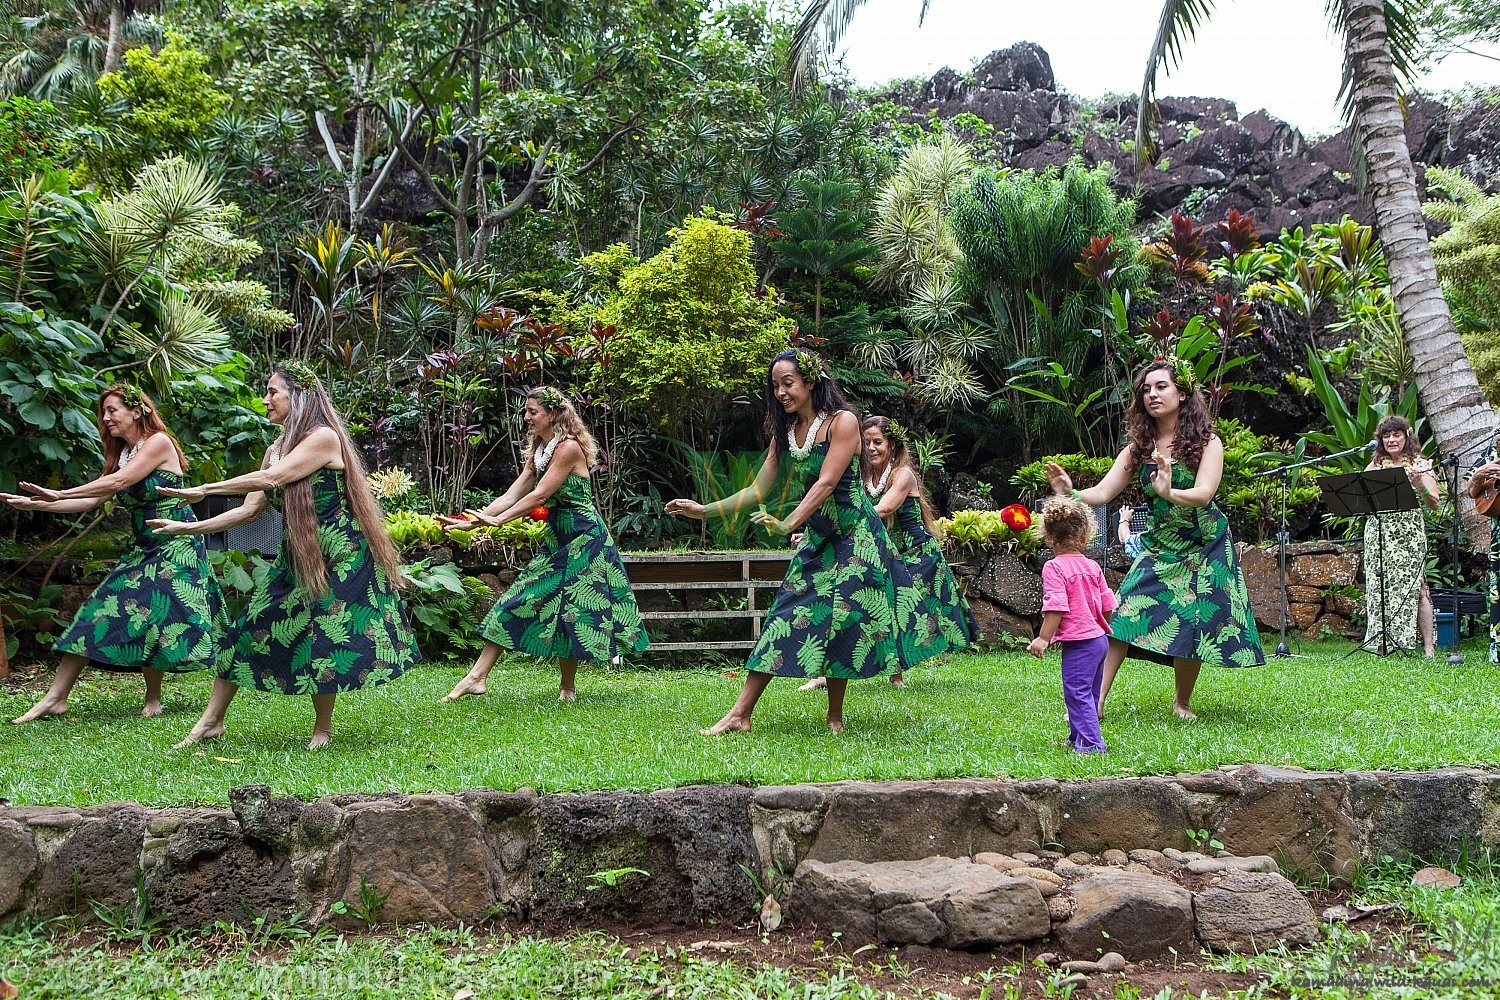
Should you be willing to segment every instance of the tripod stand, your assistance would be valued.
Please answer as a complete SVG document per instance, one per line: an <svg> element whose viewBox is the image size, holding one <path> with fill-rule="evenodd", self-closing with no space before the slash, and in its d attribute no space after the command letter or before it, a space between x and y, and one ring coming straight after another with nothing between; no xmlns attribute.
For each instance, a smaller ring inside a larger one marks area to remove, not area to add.
<svg viewBox="0 0 1500 1000"><path fill-rule="evenodd" d="M1384 555L1384 524L1379 515L1420 509L1405 468L1383 468L1372 470L1322 477L1319 482L1330 512L1337 516L1375 516L1378 554L1376 563L1380 579L1379 606L1380 618L1379 629L1370 631L1364 643L1348 654L1374 646L1370 651L1382 656L1394 649L1411 650L1394 642L1388 633L1389 619L1387 612L1387 584ZM1365 557L1367 590L1370 561L1367 551Z"/></svg>

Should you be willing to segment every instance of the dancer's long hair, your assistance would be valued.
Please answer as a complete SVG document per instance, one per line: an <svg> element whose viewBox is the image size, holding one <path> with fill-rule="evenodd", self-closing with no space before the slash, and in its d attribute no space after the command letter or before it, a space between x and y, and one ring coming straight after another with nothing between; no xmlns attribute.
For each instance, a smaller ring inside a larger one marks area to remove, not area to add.
<svg viewBox="0 0 1500 1000"><path fill-rule="evenodd" d="M1150 462L1156 439L1156 422L1144 405L1143 400L1146 378L1154 371L1164 370L1172 375L1174 382L1183 394L1173 441L1173 461L1197 472L1204 450L1214 434L1213 421L1200 392L1189 389L1178 382L1173 364L1169 361L1157 360L1138 370L1132 381L1133 396L1126 416L1127 432L1131 443L1130 460L1133 472Z"/></svg>
<svg viewBox="0 0 1500 1000"><path fill-rule="evenodd" d="M888 442L889 464L893 475L903 467L912 470L917 484L917 496L923 522L931 533L937 534L934 516L921 474L904 439L891 436L889 432L892 422L888 417L876 415L865 418L861 423L860 471L865 483L874 478L874 474L865 455L863 444L863 433L872 428L878 429Z"/></svg>
<svg viewBox="0 0 1500 1000"><path fill-rule="evenodd" d="M546 386L538 386L527 393L525 398L537 400L541 406L553 415L552 432L554 440L571 439L577 441L584 453L587 466L592 470L598 464L599 448L596 440L566 395L559 390ZM532 460L538 445L535 435L529 433L521 464L531 467L534 475L536 471ZM558 408L547 405L546 398L550 398L555 402L560 399L562 405Z"/></svg>
<svg viewBox="0 0 1500 1000"><path fill-rule="evenodd" d="M386 531L383 514L369 487L363 458L321 383L314 378L304 386L279 363L272 370L272 376L282 378L290 401L288 416L272 449L285 456L318 427L330 427L338 437L344 466L345 493L348 503L375 560L391 585L400 589L406 585L395 546ZM299 587L310 595L321 596L328 592L327 569L317 532L318 522L310 476L287 485L283 492L283 514L286 524L293 570Z"/></svg>
<svg viewBox="0 0 1500 1000"><path fill-rule="evenodd" d="M139 393L142 431L142 441L157 433L164 433L171 441L185 472L188 466L180 444L161 418L157 404L143 391L113 384L101 392L96 401L96 422L99 430L104 452L104 466L102 475L109 475L119 470L119 462L124 449L124 440L107 432L103 420L103 409L110 396L117 396L125 406L130 407L125 395Z"/></svg>
<svg viewBox="0 0 1500 1000"><path fill-rule="evenodd" d="M1417 443L1413 428L1407 419L1398 415L1390 415L1380 421L1374 435L1374 465L1381 466L1391 464L1408 464L1413 465L1425 457ZM1390 460L1384 447L1383 440L1385 434L1401 431L1405 436L1404 444L1395 460Z"/></svg>
<svg viewBox="0 0 1500 1000"><path fill-rule="evenodd" d="M798 351L789 348L778 353L771 358L766 371L765 386L765 398L766 412L763 429L769 441L770 455L779 457L786 448L787 433L793 422L775 396L775 385L772 373L776 364L782 361L791 361L796 364ZM839 410L854 411L838 384L825 373L821 375L814 381L802 376L811 386L814 413L825 413L831 416Z"/></svg>

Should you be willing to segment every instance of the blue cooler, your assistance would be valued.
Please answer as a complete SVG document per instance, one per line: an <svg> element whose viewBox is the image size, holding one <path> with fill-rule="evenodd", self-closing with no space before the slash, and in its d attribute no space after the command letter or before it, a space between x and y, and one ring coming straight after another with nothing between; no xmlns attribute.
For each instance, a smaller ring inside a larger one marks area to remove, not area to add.
<svg viewBox="0 0 1500 1000"><path fill-rule="evenodd" d="M1440 647L1447 647L1454 644L1454 614L1450 611L1436 611L1435 616L1436 645Z"/></svg>

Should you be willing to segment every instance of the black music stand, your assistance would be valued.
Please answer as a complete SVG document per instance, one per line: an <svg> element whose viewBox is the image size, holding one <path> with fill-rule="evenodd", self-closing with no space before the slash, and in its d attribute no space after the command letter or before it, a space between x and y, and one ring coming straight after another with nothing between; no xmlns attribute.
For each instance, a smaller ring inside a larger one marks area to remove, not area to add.
<svg viewBox="0 0 1500 1000"><path fill-rule="evenodd" d="M1421 506L1404 467L1395 467L1320 477L1318 483L1329 511L1336 516L1352 517L1376 515L1417 510ZM1349 655L1364 648L1382 657L1396 648L1415 654L1415 650L1396 644L1387 633L1386 584L1383 555L1384 551L1383 524L1377 515L1378 570L1381 584L1379 597L1380 627ZM1370 565L1369 554L1365 553L1366 568Z"/></svg>

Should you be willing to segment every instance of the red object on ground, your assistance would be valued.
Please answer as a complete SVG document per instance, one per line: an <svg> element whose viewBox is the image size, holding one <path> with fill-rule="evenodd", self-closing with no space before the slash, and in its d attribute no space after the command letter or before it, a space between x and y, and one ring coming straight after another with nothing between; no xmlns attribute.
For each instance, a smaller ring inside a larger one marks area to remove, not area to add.
<svg viewBox="0 0 1500 1000"><path fill-rule="evenodd" d="M1030 527L1033 521L1032 514L1023 504L1015 503L1004 507L1000 513L1002 521L1007 527L1014 531L1019 532L1023 531Z"/></svg>
<svg viewBox="0 0 1500 1000"><path fill-rule="evenodd" d="M547 508L543 506L539 506L534 508L529 512L529 516L536 521L545 521L549 513Z"/></svg>

